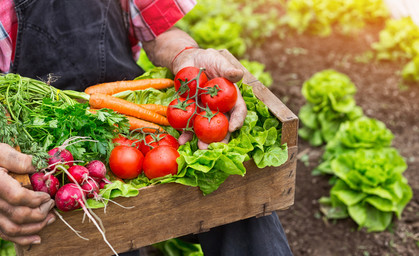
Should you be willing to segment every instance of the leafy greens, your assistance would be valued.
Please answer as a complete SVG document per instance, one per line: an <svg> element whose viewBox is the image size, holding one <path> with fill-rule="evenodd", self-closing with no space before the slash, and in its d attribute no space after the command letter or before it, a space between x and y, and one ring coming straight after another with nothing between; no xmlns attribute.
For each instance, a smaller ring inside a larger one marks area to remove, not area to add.
<svg viewBox="0 0 419 256"><path fill-rule="evenodd" d="M330 198L323 198L319 201L323 204L322 210L328 218L344 218L349 216L358 224L360 228L365 227L370 231L384 231L390 224L394 212L399 219L404 208L412 197L412 191L405 178L402 174L408 166L395 148L384 148L382 149L360 149L356 151L341 154L336 158L332 160L331 166L334 174L339 178L330 191Z"/></svg>
<svg viewBox="0 0 419 256"><path fill-rule="evenodd" d="M308 140L312 146L318 146L333 139L341 123L348 120L353 120L363 115L362 109L356 104L353 96L357 89L348 76L331 69L327 69L315 74L303 84L302 93L308 103L300 109L299 118L304 126L299 130L299 134L302 138Z"/></svg>

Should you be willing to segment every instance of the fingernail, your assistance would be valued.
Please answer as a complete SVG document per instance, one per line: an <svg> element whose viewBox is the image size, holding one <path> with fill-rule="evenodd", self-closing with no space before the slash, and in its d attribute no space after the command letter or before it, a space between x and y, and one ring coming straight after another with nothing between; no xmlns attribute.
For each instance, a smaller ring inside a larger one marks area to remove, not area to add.
<svg viewBox="0 0 419 256"><path fill-rule="evenodd" d="M53 217L49 220L48 219L47 225L49 225L53 223L56 219L57 218Z"/></svg>
<svg viewBox="0 0 419 256"><path fill-rule="evenodd" d="M34 241L33 240L32 244L40 244L41 242L41 240L39 239Z"/></svg>

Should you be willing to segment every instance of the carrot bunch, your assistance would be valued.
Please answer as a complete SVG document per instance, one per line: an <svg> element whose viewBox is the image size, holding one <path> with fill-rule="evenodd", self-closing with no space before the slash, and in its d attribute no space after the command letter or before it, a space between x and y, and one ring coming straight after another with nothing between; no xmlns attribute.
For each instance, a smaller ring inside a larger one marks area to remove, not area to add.
<svg viewBox="0 0 419 256"><path fill-rule="evenodd" d="M112 96L113 94L128 90L140 90L149 88L160 89L164 89L173 86L173 80L169 79L164 79L156 78L154 79L146 79L138 80L120 81L104 83L88 87L85 91L85 93L90 95L89 100L89 104L91 108L91 112L94 112L98 109L106 108L111 109L121 114L123 114L128 118L130 126L130 130L142 129L145 132L165 131L161 126L169 126L169 123L166 117L167 106L156 104L138 104Z"/></svg>

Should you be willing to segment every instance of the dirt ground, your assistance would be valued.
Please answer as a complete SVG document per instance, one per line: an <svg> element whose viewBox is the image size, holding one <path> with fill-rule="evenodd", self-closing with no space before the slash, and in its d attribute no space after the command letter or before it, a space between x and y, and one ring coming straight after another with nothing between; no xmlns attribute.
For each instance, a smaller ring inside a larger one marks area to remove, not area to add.
<svg viewBox="0 0 419 256"><path fill-rule="evenodd" d="M413 198L404 210L401 219L395 219L390 229L384 232L368 233L364 230L358 230L357 225L350 219L335 221L328 221L320 214L318 199L323 196L329 196L330 187L327 176L312 176L311 171L318 165L324 148L311 146L306 142L299 138L299 156L308 155L308 161L298 160L296 184L295 204L287 210L278 212L293 252L295 256L306 255L324 256L335 255L375 255L379 256L390 255L419 255L419 248L416 244L419 239L419 153L419 84L404 85L399 73L404 63L377 63L373 61L366 63L356 62L355 57L370 48L370 43L378 40L378 31L384 26L380 24L371 24L360 33L351 37L335 35L325 38L307 35L289 35L284 39L272 38L260 47L256 47L249 52L249 58L266 64L274 79L274 84L270 88L296 115L305 103L301 90L303 82L317 72L325 69L332 68L349 76L358 89L355 98L358 105L362 107L367 116L383 121L394 134L393 146L398 149L408 164L408 169L404 174L413 190Z"/></svg>

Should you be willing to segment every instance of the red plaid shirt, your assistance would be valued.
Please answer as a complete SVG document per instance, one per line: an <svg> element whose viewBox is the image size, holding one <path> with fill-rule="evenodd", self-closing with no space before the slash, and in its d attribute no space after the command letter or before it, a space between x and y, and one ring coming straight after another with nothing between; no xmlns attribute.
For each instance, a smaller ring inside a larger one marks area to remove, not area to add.
<svg viewBox="0 0 419 256"><path fill-rule="evenodd" d="M151 40L171 27L189 11L195 6L197 0L121 0L122 8L131 16L130 25L130 40L132 44L134 54L138 53L140 49L138 42ZM0 72L8 72L11 64L13 60L18 26L16 13L14 9L14 4L13 0L0 0Z"/></svg>

